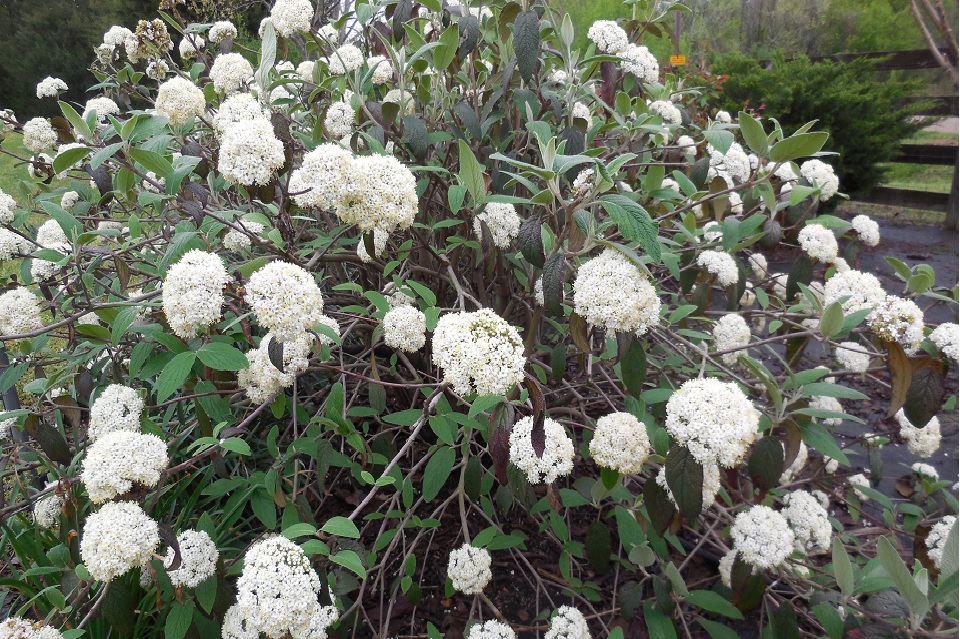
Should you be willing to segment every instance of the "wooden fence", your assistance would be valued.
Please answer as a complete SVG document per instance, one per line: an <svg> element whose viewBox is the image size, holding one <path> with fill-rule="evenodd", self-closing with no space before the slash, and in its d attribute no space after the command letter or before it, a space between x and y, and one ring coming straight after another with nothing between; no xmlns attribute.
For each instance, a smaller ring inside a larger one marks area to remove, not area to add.
<svg viewBox="0 0 960 639"><path fill-rule="evenodd" d="M943 212L946 214L946 228L955 231L958 227L958 147L954 145L916 144L903 144L893 162L928 165L953 166L954 170L950 194L884 187L877 187L868 194L860 197L860 201ZM818 58L811 58L811 61L828 61L845 62L857 59L884 59L876 65L878 71L935 69L940 68L931 52L927 49L890 52L840 54ZM909 102L927 102L931 105L919 114L927 116L958 116L958 95L945 97L913 98Z"/></svg>

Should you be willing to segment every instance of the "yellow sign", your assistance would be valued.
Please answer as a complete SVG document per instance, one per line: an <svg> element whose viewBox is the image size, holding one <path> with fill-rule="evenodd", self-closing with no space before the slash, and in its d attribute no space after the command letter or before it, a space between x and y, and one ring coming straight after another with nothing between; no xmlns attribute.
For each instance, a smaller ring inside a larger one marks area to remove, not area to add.
<svg viewBox="0 0 960 639"><path fill-rule="evenodd" d="M675 55L671 55L669 59L671 65L675 66L684 65L686 64L686 56L683 54L677 54Z"/></svg>

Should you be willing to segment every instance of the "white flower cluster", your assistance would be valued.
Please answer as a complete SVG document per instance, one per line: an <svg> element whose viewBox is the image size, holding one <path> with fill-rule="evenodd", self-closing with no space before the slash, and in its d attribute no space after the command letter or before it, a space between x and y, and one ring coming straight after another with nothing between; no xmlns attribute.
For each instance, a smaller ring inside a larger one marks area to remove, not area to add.
<svg viewBox="0 0 960 639"><path fill-rule="evenodd" d="M639 474L650 454L650 442L645 426L629 413L617 412L599 418L589 445L590 455L599 466L615 470L622 474Z"/></svg>
<svg viewBox="0 0 960 639"><path fill-rule="evenodd" d="M956 362L958 361L958 341L960 341L960 326L956 323L943 323L933 330L928 337L933 344L947 357Z"/></svg>
<svg viewBox="0 0 960 639"><path fill-rule="evenodd" d="M283 143L277 138L272 123L265 118L255 118L244 122L228 126L221 135L218 168L228 182L238 183L246 186L267 184L276 170L283 166L285 160Z"/></svg>
<svg viewBox="0 0 960 639"><path fill-rule="evenodd" d="M807 224L799 233L798 240L801 247L809 256L822 263L831 263L837 258L839 248L834 232L819 224Z"/></svg>
<svg viewBox="0 0 960 639"><path fill-rule="evenodd" d="M314 207L329 210L336 209L344 195L343 187L351 170L353 158L352 153L336 144L322 144L304 155L301 167L292 172L289 189L295 202L301 207Z"/></svg>
<svg viewBox="0 0 960 639"><path fill-rule="evenodd" d="M24 287L19 287L0 294L0 335L12 335L25 333L42 328L41 308L37 296Z"/></svg>
<svg viewBox="0 0 960 639"><path fill-rule="evenodd" d="M141 414L144 408L144 402L135 389L117 384L113 384L106 387L102 393L98 396L90 410L90 420L88 430L88 438L92 442L110 432L121 431L139 432Z"/></svg>
<svg viewBox="0 0 960 639"><path fill-rule="evenodd" d="M38 99L41 99L49 97L57 97L62 92L67 90L68 86L63 80L49 76L38 83L36 87L36 95Z"/></svg>
<svg viewBox="0 0 960 639"><path fill-rule="evenodd" d="M332 103L326 113L324 120L324 127L331 136L338 139L351 134L355 123L355 113L350 103L343 101Z"/></svg>
<svg viewBox="0 0 960 639"><path fill-rule="evenodd" d="M879 224L868 216L862 214L854 217L851 223L859 238L865 245L873 247L878 245L880 238Z"/></svg>
<svg viewBox="0 0 960 639"><path fill-rule="evenodd" d="M277 535L251 545L244 557L244 568L237 582L237 602L226 614L231 618L231 631L224 622L224 637L258 637L261 633L272 639L279 639L286 636L323 639L326 635L326 629L337 620L339 614L334 606L323 606L317 601L322 585L303 550L293 542Z"/></svg>
<svg viewBox="0 0 960 639"><path fill-rule="evenodd" d="M147 66L144 73L150 78L162 83L170 69L166 61L158 59L159 60L152 60Z"/></svg>
<svg viewBox="0 0 960 639"><path fill-rule="evenodd" d="M35 524L42 529L58 529L62 508L64 502L63 497L54 490L38 499L34 502L33 509L33 515ZM47 483L46 488L50 488L54 486L58 486L58 482Z"/></svg>
<svg viewBox="0 0 960 639"><path fill-rule="evenodd" d="M661 302L654 287L637 266L616 249L606 248L601 254L580 266L573 286L575 311L589 324L600 326L609 333L618 332L634 332L639 336L644 334L659 321Z"/></svg>
<svg viewBox="0 0 960 639"><path fill-rule="evenodd" d="M57 629L51 626L44 625L42 622L36 622L18 617L14 616L6 619L0 622L0 639L63 639L63 634Z"/></svg>
<svg viewBox="0 0 960 639"><path fill-rule="evenodd" d="M246 88L248 84L253 78L253 68L248 60L238 53L221 53L216 58L209 71L209 76L212 81L217 92L231 94Z"/></svg>
<svg viewBox="0 0 960 639"><path fill-rule="evenodd" d="M489 229L494 244L498 247L504 249L508 248L511 240L517 236L521 223L521 218L517 213L514 205L507 203L490 203L485 205L484 209L474 217L473 230L478 239L482 239L482 233L481 222L486 223Z"/></svg>
<svg viewBox="0 0 960 639"><path fill-rule="evenodd" d="M378 228L373 230L373 235L374 255L380 257L386 248L386 244L390 234ZM367 251L366 244L362 237L357 241L357 255L364 264L373 262L373 258Z"/></svg>
<svg viewBox="0 0 960 639"><path fill-rule="evenodd" d="M581 612L575 608L568 606L562 606L556 611L556 615L551 619L549 629L545 635L545 639L591 639L591 635L586 620Z"/></svg>
<svg viewBox="0 0 960 639"><path fill-rule="evenodd" d="M252 274L245 287L244 299L253 311L259 324L272 332L278 341L283 342L296 339L324 319L322 294L313 276L301 266L281 261L274 261Z"/></svg>
<svg viewBox="0 0 960 639"><path fill-rule="evenodd" d="M410 305L400 305L389 310L383 318L384 341L389 347L407 352L414 352L422 348L426 341L426 317L419 309Z"/></svg>
<svg viewBox="0 0 960 639"><path fill-rule="evenodd" d="M867 494L859 490L860 487L870 487L870 481L863 473L859 473L850 476L847 478L848 482L856 495L862 499L868 498Z"/></svg>
<svg viewBox="0 0 960 639"><path fill-rule="evenodd" d="M0 261L6 261L18 256L30 253L31 245L20 235L4 228L0 228Z"/></svg>
<svg viewBox="0 0 960 639"><path fill-rule="evenodd" d="M289 37L300 31L309 31L314 13L310 0L277 0L273 7L269 17L278 35L284 37Z"/></svg>
<svg viewBox="0 0 960 639"><path fill-rule="evenodd" d="M12 222L15 216L15 213L18 207L16 200L1 189L0 190L0 223L8 224Z"/></svg>
<svg viewBox="0 0 960 639"><path fill-rule="evenodd" d="M367 59L367 67L372 70L371 83L376 86L384 84L392 80L394 74L394 70L390 59L384 56L374 56Z"/></svg>
<svg viewBox="0 0 960 639"><path fill-rule="evenodd" d="M297 75L305 82L314 82L314 73L316 66L316 62L312 60L307 60L300 63L297 68Z"/></svg>
<svg viewBox="0 0 960 639"><path fill-rule="evenodd" d="M342 75L353 72L360 68L364 62L364 58L362 53L359 48L351 44L344 44L329 55L328 67L331 74L336 75Z"/></svg>
<svg viewBox="0 0 960 639"><path fill-rule="evenodd" d="M177 541L180 551L181 563L179 567L168 571L168 575L173 586L195 588L215 573L219 554L216 544L205 531L197 530L187 530L177 536ZM165 569L172 567L175 556L174 549L169 547L164 562Z"/></svg>
<svg viewBox="0 0 960 639"><path fill-rule="evenodd" d="M486 549L474 547L466 544L450 552L447 569L448 575L455 589L465 594L472 595L481 593L492 577L491 567L492 557Z"/></svg>
<svg viewBox="0 0 960 639"><path fill-rule="evenodd" d="M817 396L812 398L809 404L809 409L820 410L824 410L839 413L844 413L843 407L837 398L825 396ZM838 417L828 417L824 419L824 423L829 426L839 426L842 422L842 418Z"/></svg>
<svg viewBox="0 0 960 639"><path fill-rule="evenodd" d="M113 431L101 436L89 446L83 464L80 479L93 503L100 503L124 494L130 491L134 484L152 489L159 482L162 471L167 468L169 461L165 444L158 436L126 431Z"/></svg>
<svg viewBox="0 0 960 639"><path fill-rule="evenodd" d="M784 562L790 555L794 546L795 536L784 516L770 508L765 506L754 506L750 510L738 514L730 532L734 548L745 563L759 569L775 568Z"/></svg>
<svg viewBox="0 0 960 639"><path fill-rule="evenodd" d="M178 48L182 60L185 61L195 58L206 44L205 40L198 34L192 33L186 35L180 42Z"/></svg>
<svg viewBox="0 0 960 639"><path fill-rule="evenodd" d="M218 44L227 39L236 39L238 34L236 27L229 21L218 21L213 24L208 33L208 37L212 43L218 43Z"/></svg>
<svg viewBox="0 0 960 639"><path fill-rule="evenodd" d="M681 124L682 120L682 113L672 102L665 100L652 101L648 106L648 111L661 116L664 124Z"/></svg>
<svg viewBox="0 0 960 639"><path fill-rule="evenodd" d="M659 64L656 58L645 46L631 44L618 53L623 70L634 75L638 81L645 83L655 83L659 78Z"/></svg>
<svg viewBox="0 0 960 639"><path fill-rule="evenodd" d="M741 349L750 344L751 332L746 320L740 315L731 313L720 318L713 329L714 344L717 351L723 351L731 349ZM736 351L720 355L724 364L731 365L735 364L743 351Z"/></svg>
<svg viewBox="0 0 960 639"><path fill-rule="evenodd" d="M401 108L402 113L407 114L413 113L416 107L414 96L408 91L400 89L392 89L384 96L383 101L398 104Z"/></svg>
<svg viewBox="0 0 960 639"><path fill-rule="evenodd" d="M719 466L710 460L709 462L702 463L703 474L702 489L702 508L705 509L713 505L720 490L720 471ZM666 474L666 466L660 468L655 480L667 494L670 501L676 506L677 502L668 484Z"/></svg>
<svg viewBox="0 0 960 639"><path fill-rule="evenodd" d="M31 264L31 277L36 281L42 281L53 277L62 268L58 265L58 261L34 258ZM55 244L43 245L43 248L52 250L63 255L69 255L71 252L71 246L67 243L53 243Z"/></svg>
<svg viewBox="0 0 960 639"><path fill-rule="evenodd" d="M837 193L839 189L839 180L834 171L832 166L819 160L813 159L803 163L800 168L801 176L809 182L810 184L819 188L821 192L819 197L820 201L827 201Z"/></svg>
<svg viewBox="0 0 960 639"><path fill-rule="evenodd" d="M701 464L716 463L728 468L738 464L749 446L756 438L760 414L736 384L711 378L689 380L673 393L667 403L665 428L678 444L685 446Z"/></svg>
<svg viewBox="0 0 960 639"><path fill-rule="evenodd" d="M364 232L379 229L388 233L397 228L405 229L412 225L418 211L418 200L416 192L416 180L408 168L393 156L371 155L356 158L349 163L343 195L336 207L335 212L344 223L357 225Z"/></svg>
<svg viewBox="0 0 960 639"><path fill-rule="evenodd" d="M700 253L697 259L697 264L716 276L718 284L725 287L739 282L739 271L735 260L730 254L719 251L705 251Z"/></svg>
<svg viewBox="0 0 960 639"><path fill-rule="evenodd" d="M252 242L248 233L258 235L264 231L266 227L258 222L237 220L237 225L243 228L246 232L235 229L231 229L224 235L223 242L224 248L231 251L238 252L251 246Z"/></svg>
<svg viewBox="0 0 960 639"><path fill-rule="evenodd" d="M933 562L937 569L941 569L944 552L946 548L946 542L951 529L957 524L957 517L948 515L942 518L931 528L925 541L925 544L928 550L928 556Z"/></svg>
<svg viewBox="0 0 960 639"><path fill-rule="evenodd" d="M595 43L598 51L602 53L617 54L628 46L628 37L624 29L619 26L615 21L603 20L596 20L588 31L588 38Z"/></svg>
<svg viewBox="0 0 960 639"><path fill-rule="evenodd" d="M866 372L869 367L871 358L869 354L865 352L865 348L859 344L854 342L843 342L837 345L836 353L836 357L842 366L848 370L860 373Z"/></svg>
<svg viewBox="0 0 960 639"><path fill-rule="evenodd" d="M532 484L552 484L557 478L568 476L573 469L574 447L573 442L566 434L561 424L548 417L544 421L545 445L542 456L537 456L532 444L533 417L529 416L521 419L514 424L509 440L510 446L509 452L510 460L514 465L526 474L528 481Z"/></svg>
<svg viewBox="0 0 960 639"><path fill-rule="evenodd" d="M793 531L795 539L794 546L797 550L803 552L829 549L833 530L826 511L814 495L805 491L794 491L784 498L784 508L781 513L786 519Z"/></svg>
<svg viewBox="0 0 960 639"><path fill-rule="evenodd" d="M24 123L22 131L23 137L22 144L29 150L36 153L52 148L57 144L58 136L56 132L49 121L44 118L37 117L30 120Z"/></svg>
<svg viewBox="0 0 960 639"><path fill-rule="evenodd" d="M487 620L489 621L474 624L466 635L466 639L516 639L516 635L512 628L505 623L495 620Z"/></svg>
<svg viewBox="0 0 960 639"><path fill-rule="evenodd" d="M849 297L842 305L844 313L849 314L868 308L872 309L874 305L884 300L887 295L879 281L874 275L854 270L844 272L838 272L826 282L823 302L825 306L844 297Z"/></svg>
<svg viewBox="0 0 960 639"><path fill-rule="evenodd" d="M221 103L213 120L214 128L219 134L223 133L235 123L244 122L260 119L266 119L267 116L260 102L251 93L236 93L227 98Z"/></svg>
<svg viewBox="0 0 960 639"><path fill-rule="evenodd" d="M590 109L587 105L582 102L575 102L572 108L572 115L574 119L582 119L586 121L588 131L592 126L593 120Z"/></svg>
<svg viewBox="0 0 960 639"><path fill-rule="evenodd" d="M925 426L919 428L914 426L906 416L902 407L895 416L900 428L900 435L904 438L911 453L926 458L931 456L939 449L941 442L941 430L939 419L935 416L931 418Z"/></svg>
<svg viewBox="0 0 960 639"><path fill-rule="evenodd" d="M440 317L432 341L434 361L443 371L444 381L453 385L456 392L464 396L475 392L480 395L504 395L513 385L522 382L526 362L523 343L516 329L490 309L485 308L478 311L453 313Z"/></svg>
<svg viewBox="0 0 960 639"><path fill-rule="evenodd" d="M163 309L168 322L174 333L185 339L195 336L199 330L214 323L219 320L224 299L223 288L231 280L220 257L194 248L185 254L180 260L169 269L163 287Z"/></svg>
<svg viewBox="0 0 960 639"><path fill-rule="evenodd" d="M727 124L731 124L732 120L730 113L724 110L721 110L716 113L715 120L720 123Z"/></svg>
<svg viewBox="0 0 960 639"><path fill-rule="evenodd" d="M901 345L907 354L911 354L917 350L923 338L923 312L915 302L896 296L888 295L874 306L873 312L867 317L867 321L872 331L882 340L888 342L895 342Z"/></svg>
<svg viewBox="0 0 960 639"><path fill-rule="evenodd" d="M782 484L790 482L800 471L804 466L808 460L809 452L808 447L801 441L797 454L790 466L782 473L779 482Z"/></svg>
<svg viewBox="0 0 960 639"><path fill-rule="evenodd" d="M11 429L15 427L17 423L17 418L10 418L5 420L0 421L0 440L4 440L10 436Z"/></svg>
<svg viewBox="0 0 960 639"><path fill-rule="evenodd" d="M911 470L919 476L931 480L935 482L939 480L939 475L936 469L932 465L921 463L915 463L911 466Z"/></svg>
<svg viewBox="0 0 960 639"><path fill-rule="evenodd" d="M276 392L293 384L297 375L306 370L311 352L313 339L309 333L303 333L295 339L283 343L283 362L284 368L282 372L274 366L269 357L269 345L274 335L268 332L261 340L259 347L247 352L248 367L238 371L238 385L243 388L252 401L257 404L263 404ZM339 329L335 323L332 327L339 333ZM325 318L324 324L333 319Z"/></svg>
<svg viewBox="0 0 960 639"><path fill-rule="evenodd" d="M92 578L102 581L109 581L136 567L142 567L151 559L160 542L158 524L146 514L138 504L131 502L116 502L107 504L87 518L80 544L81 557Z"/></svg>
<svg viewBox="0 0 960 639"><path fill-rule="evenodd" d="M190 118L203 114L206 106L205 98L202 90L189 80L181 77L175 77L162 83L159 87L155 104L155 109L158 114L168 117L170 124L174 126L185 124Z"/></svg>
<svg viewBox="0 0 960 639"><path fill-rule="evenodd" d="M732 143L725 155L708 143L707 149L710 159L710 167L708 171L708 180L718 176L722 177L730 188L736 183L742 183L748 180L752 171L750 158L739 143Z"/></svg>

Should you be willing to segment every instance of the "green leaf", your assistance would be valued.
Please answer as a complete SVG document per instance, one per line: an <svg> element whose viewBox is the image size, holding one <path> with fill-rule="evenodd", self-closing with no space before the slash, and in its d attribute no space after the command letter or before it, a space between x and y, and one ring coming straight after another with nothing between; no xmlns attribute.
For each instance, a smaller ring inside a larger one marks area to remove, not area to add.
<svg viewBox="0 0 960 639"><path fill-rule="evenodd" d="M644 613L644 620L650 639L677 639L676 629L671 619L661 610L655 606L653 601L648 600L643 603Z"/></svg>
<svg viewBox="0 0 960 639"><path fill-rule="evenodd" d="M835 605L826 602L822 602L813 607L813 611L818 620L823 627L830 639L842 639L843 633L843 620Z"/></svg>
<svg viewBox="0 0 960 639"><path fill-rule="evenodd" d="M175 356L159 375L154 389L157 396L157 402L161 403L173 395L175 391L181 387L189 374L196 359L196 354L192 352L184 352Z"/></svg>
<svg viewBox="0 0 960 639"><path fill-rule="evenodd" d="M456 457L454 449L448 446L443 446L437 450L427 463L424 473L422 489L423 499L428 502L434 500L447 480L453 468Z"/></svg>
<svg viewBox="0 0 960 639"><path fill-rule="evenodd" d="M90 154L91 149L85 147L83 148L72 148L57 154L53 162L53 168L55 173L61 173L70 168L75 164Z"/></svg>
<svg viewBox="0 0 960 639"><path fill-rule="evenodd" d="M165 639L183 639L190 627L192 621L195 604L192 600L187 600L185 604L174 600L167 616L165 624Z"/></svg>
<svg viewBox="0 0 960 639"><path fill-rule="evenodd" d="M725 155L735 140L735 136L731 131L718 129L704 131L704 138L719 152Z"/></svg>
<svg viewBox="0 0 960 639"><path fill-rule="evenodd" d="M814 132L797 134L776 143L770 151L770 159L775 162L786 162L813 155L821 150L829 136L828 132Z"/></svg>
<svg viewBox="0 0 960 639"><path fill-rule="evenodd" d="M838 536L834 536L832 544L832 561L834 576L841 591L844 596L849 597L854 593L854 586L853 567L849 556L842 542Z"/></svg>
<svg viewBox="0 0 960 639"><path fill-rule="evenodd" d="M844 315L841 303L835 301L829 304L825 308L821 317L819 328L821 334L828 339L835 337L841 333L844 325Z"/></svg>
<svg viewBox="0 0 960 639"><path fill-rule="evenodd" d="M736 632L727 626L717 622L698 617L697 621L707 632L712 639L739 639L740 635Z"/></svg>
<svg viewBox="0 0 960 639"><path fill-rule="evenodd" d="M793 268L789 272L786 290L786 299L789 303L801 290L799 284L809 286L812 280L814 265L813 259L806 255L802 255L795 260Z"/></svg>
<svg viewBox="0 0 960 639"><path fill-rule="evenodd" d="M480 122L474 108L465 102L460 102L454 105L453 110L460 120L466 130L474 140L478 140L482 138L482 131Z"/></svg>
<svg viewBox="0 0 960 639"><path fill-rule="evenodd" d="M438 72L442 72L450 65L454 58L458 49L459 41L459 29L457 25L451 25L444 31L439 40L440 44L433 52L434 69Z"/></svg>
<svg viewBox="0 0 960 639"><path fill-rule="evenodd" d="M473 197L475 204L479 206L484 200L486 192L486 187L483 175L483 168L477 160L469 146L464 140L459 140L459 165L460 169L457 175L458 180L470 193Z"/></svg>
<svg viewBox="0 0 960 639"><path fill-rule="evenodd" d="M667 491L655 481L655 477L651 477L644 483L643 494L643 501L647 509L647 514L654 529L658 535L662 535L670 525L677 510L669 498Z"/></svg>
<svg viewBox="0 0 960 639"><path fill-rule="evenodd" d="M783 472L784 460L784 447L775 437L766 436L757 441L748 463L748 471L750 476L759 488L766 490L773 488L779 483L779 479Z"/></svg>
<svg viewBox="0 0 960 639"><path fill-rule="evenodd" d="M269 80L270 74L274 66L276 60L277 46L277 37L275 28L271 20L264 23L264 29L261 38L261 60L255 75L255 79L260 88L262 95L268 95Z"/></svg>
<svg viewBox="0 0 960 639"><path fill-rule="evenodd" d="M84 139L93 139L95 136L87 124L70 104L60 101L58 103L64 116L73 127L82 135Z"/></svg>
<svg viewBox="0 0 960 639"><path fill-rule="evenodd" d="M330 557L332 561L346 568L354 573L363 580L366 576L366 570L360 558L357 553L351 550L342 550Z"/></svg>
<svg viewBox="0 0 960 639"><path fill-rule="evenodd" d="M540 53L539 17L535 9L518 13L514 23L514 47L517 59L517 66L521 76L526 83L530 84L538 65Z"/></svg>
<svg viewBox="0 0 960 639"><path fill-rule="evenodd" d="M321 530L335 536L356 539L360 539L360 532L354 522L347 518L338 516L330 518L323 526Z"/></svg>
<svg viewBox="0 0 960 639"><path fill-rule="evenodd" d="M601 204L609 215L613 218L624 238L632 242L638 242L640 246L656 262L660 262L662 256L660 244L657 238L658 230L658 225L643 208L625 196L617 194L612 194L601 197Z"/></svg>
<svg viewBox="0 0 960 639"><path fill-rule="evenodd" d="M686 596L686 600L703 609L728 617L735 619L743 619L742 613L728 600L716 592L704 590L695 590L689 592Z"/></svg>
<svg viewBox="0 0 960 639"><path fill-rule="evenodd" d="M608 527L603 521L594 521L588 529L586 537L586 551L588 560L591 566L598 574L603 575L608 571L610 562L611 546L611 535Z"/></svg>
<svg viewBox="0 0 960 639"><path fill-rule="evenodd" d="M881 537L877 544L877 553L882 567L889 577L895 582L897 589L910 608L911 616L917 619L923 619L930 606L927 598L920 590L902 559L894 547L886 537Z"/></svg>
<svg viewBox="0 0 960 639"><path fill-rule="evenodd" d="M407 142L417 159L422 161L425 156L429 146L428 137L428 131L425 124L421 118L414 114L410 114L403 117L403 128L404 140Z"/></svg>
<svg viewBox="0 0 960 639"><path fill-rule="evenodd" d="M748 147L758 155L762 157L765 156L769 148L766 134L761 123L748 113L741 111L738 120L741 133Z"/></svg>
<svg viewBox="0 0 960 639"><path fill-rule="evenodd" d="M214 342L203 345L197 352L197 356L204 365L219 371L237 371L247 367L248 363L246 355L238 349L228 344L217 342Z"/></svg>
<svg viewBox="0 0 960 639"><path fill-rule="evenodd" d="M151 171L161 178L166 178L172 173L173 169L172 163L161 155L157 153L139 148L133 148L128 152L133 160L138 163L148 171Z"/></svg>
<svg viewBox="0 0 960 639"><path fill-rule="evenodd" d="M620 357L621 379L627 392L636 398L644 391L644 381L646 370L646 354L640 339L628 334L629 344Z"/></svg>
<svg viewBox="0 0 960 639"><path fill-rule="evenodd" d="M241 455L248 456L252 454L252 451L248 443L244 440L238 437L229 437L220 442L220 447L224 449Z"/></svg>
<svg viewBox="0 0 960 639"><path fill-rule="evenodd" d="M84 232L82 225L74 216L63 209L58 204L48 201L42 201L41 205L47 214L58 223L61 228L68 239L72 239Z"/></svg>
<svg viewBox="0 0 960 639"><path fill-rule="evenodd" d="M914 370L903 407L904 414L913 425L926 425L941 409L944 395L943 376L932 367L927 366Z"/></svg>
<svg viewBox="0 0 960 639"><path fill-rule="evenodd" d="M791 602L783 602L771 616L771 625L774 639L800 639L800 632L797 617Z"/></svg>
<svg viewBox="0 0 960 639"><path fill-rule="evenodd" d="M524 259L529 263L539 268L543 267L545 263L545 255L541 232L542 223L539 215L534 214L525 220L520 227L517 242Z"/></svg>
<svg viewBox="0 0 960 639"><path fill-rule="evenodd" d="M563 317L563 291L564 257L562 251L558 251L549 256L544 264L542 278L544 301L544 309L547 314L554 317Z"/></svg>
<svg viewBox="0 0 960 639"><path fill-rule="evenodd" d="M945 543L940 568L940 584L942 585L946 579L958 571L958 547L960 547L960 543L958 543L958 526L955 521L948 534Z"/></svg>
<svg viewBox="0 0 960 639"><path fill-rule="evenodd" d="M299 523L287 527L282 531L282 535L288 539L293 540L303 537L311 537L316 535L316 528L311 524L303 523Z"/></svg>
<svg viewBox="0 0 960 639"><path fill-rule="evenodd" d="M822 382L816 382L803 385L803 395L808 396L818 396L833 397L841 399L868 400L869 397L851 388L838 384L834 384Z"/></svg>
<svg viewBox="0 0 960 639"><path fill-rule="evenodd" d="M667 484L676 501L679 512L687 519L692 520L697 518L702 509L703 503L703 468L686 447L674 445L668 453L665 461Z"/></svg>

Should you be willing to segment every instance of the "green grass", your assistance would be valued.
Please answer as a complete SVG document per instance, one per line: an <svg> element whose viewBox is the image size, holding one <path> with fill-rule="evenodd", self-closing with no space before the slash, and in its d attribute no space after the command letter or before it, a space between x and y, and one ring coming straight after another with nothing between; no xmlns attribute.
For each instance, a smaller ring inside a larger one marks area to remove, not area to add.
<svg viewBox="0 0 960 639"><path fill-rule="evenodd" d="M18 186L20 181L30 179L26 166L14 157L3 153L0 157L0 189L20 202ZM23 137L19 134L11 133L6 136L2 143L3 150L17 155L24 158L28 153L21 143Z"/></svg>
<svg viewBox="0 0 960 639"><path fill-rule="evenodd" d="M953 175L954 167L948 166L896 163L887 163L878 165L888 172L882 185L893 188L942 193L949 193ZM902 142L906 144L929 144L956 145L958 140L958 133L930 130L921 130Z"/></svg>

